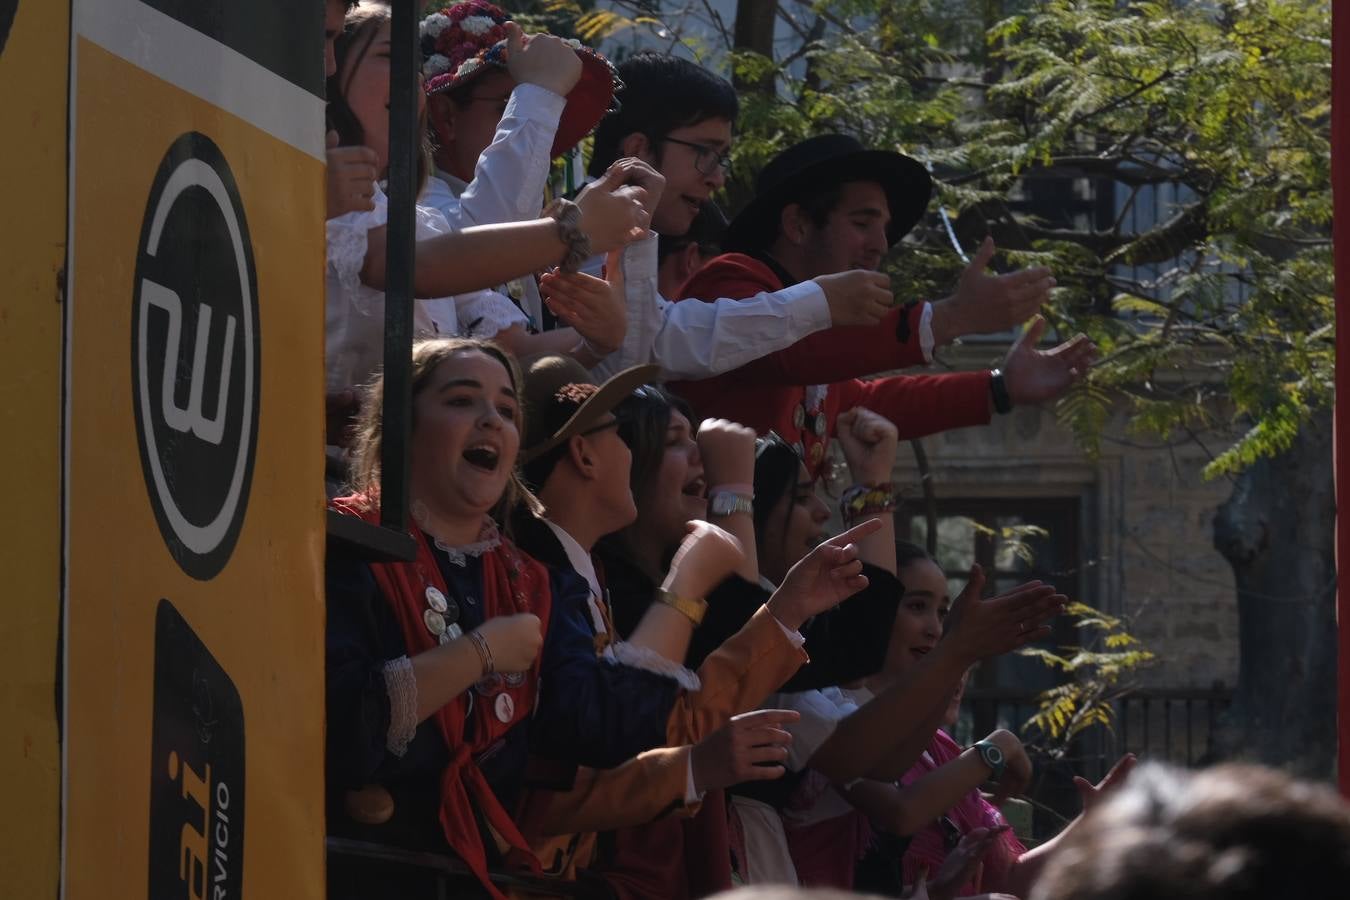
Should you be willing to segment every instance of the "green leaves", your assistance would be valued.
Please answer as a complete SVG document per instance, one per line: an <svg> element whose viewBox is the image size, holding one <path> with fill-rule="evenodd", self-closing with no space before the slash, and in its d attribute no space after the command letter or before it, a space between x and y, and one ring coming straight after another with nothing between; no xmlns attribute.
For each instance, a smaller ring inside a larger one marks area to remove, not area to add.
<svg viewBox="0 0 1350 900"><path fill-rule="evenodd" d="M1114 720L1114 702L1130 690L1135 674L1156 659L1127 628L1124 618L1109 615L1081 602L1072 602L1064 613L1073 619L1081 637L1080 645L1059 647L1057 652L1038 647L1024 647L1017 653L1036 659L1067 676L1064 682L1039 694L1036 699L1037 710L1022 727L1023 733L1036 740L1048 755L1059 759L1065 754L1071 741L1087 728L1097 725L1112 729Z"/></svg>

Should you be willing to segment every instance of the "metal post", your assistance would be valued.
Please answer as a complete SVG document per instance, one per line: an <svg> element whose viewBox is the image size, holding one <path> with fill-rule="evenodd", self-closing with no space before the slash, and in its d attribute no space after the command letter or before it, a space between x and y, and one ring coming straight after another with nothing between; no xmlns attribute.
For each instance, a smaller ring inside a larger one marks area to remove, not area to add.
<svg viewBox="0 0 1350 900"><path fill-rule="evenodd" d="M417 70L419 52L417 9L412 0L397 0L392 5L391 40L388 186L389 205L386 254L383 425L381 453L381 525L402 532L407 528L408 502L408 450L411 421L411 357L415 247L414 213L418 156L422 138L418 121Z"/></svg>
<svg viewBox="0 0 1350 900"><path fill-rule="evenodd" d="M1333 28L1332 103L1332 137L1331 156L1334 199L1334 221L1341 227L1333 229L1335 269L1336 333L1334 460L1337 510L1350 510L1350 398L1350 229L1350 124L1350 8L1343 2L1331 3ZM1337 578L1338 656L1338 778L1342 794L1350 798L1350 578ZM1336 553L1338 575L1341 563L1350 559L1350 529L1339 514L1337 518Z"/></svg>

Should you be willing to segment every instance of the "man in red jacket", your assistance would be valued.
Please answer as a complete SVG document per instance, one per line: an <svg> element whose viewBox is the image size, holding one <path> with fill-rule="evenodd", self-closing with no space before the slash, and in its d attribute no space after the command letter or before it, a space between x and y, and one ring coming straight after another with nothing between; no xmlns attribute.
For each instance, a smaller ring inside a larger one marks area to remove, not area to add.
<svg viewBox="0 0 1350 900"><path fill-rule="evenodd" d="M819 474L838 413L862 405L895 422L902 438L914 438L958 427L988 423L992 413L1056 398L1087 372L1097 350L1082 334L1046 352L1035 349L1046 323L1039 316L1009 351L1001 370L860 380L862 376L930 362L933 349L963 335L1004 331L1029 318L1047 298L1054 281L1042 267L994 277L983 273L994 253L993 240L986 239L950 297L934 302L913 302L897 308L878 326L828 329L722 376L674 385L700 415L727 418L795 442L813 478ZM825 134L802 142L780 153L759 175L756 198L730 224L722 244L728 251L694 274L681 291L683 298L746 297L823 275L855 268L877 269L886 253L923 217L931 192L931 179L922 165L898 153L866 150L854 137Z"/></svg>

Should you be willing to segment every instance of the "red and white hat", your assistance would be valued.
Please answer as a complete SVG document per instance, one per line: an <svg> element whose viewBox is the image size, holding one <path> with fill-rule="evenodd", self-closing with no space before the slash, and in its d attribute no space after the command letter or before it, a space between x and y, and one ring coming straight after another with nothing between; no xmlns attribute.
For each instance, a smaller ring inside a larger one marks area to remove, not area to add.
<svg viewBox="0 0 1350 900"><path fill-rule="evenodd" d="M425 92L429 95L454 89L487 71L489 66L505 69L507 64L507 23L511 18L502 9L484 0L468 0L429 14L420 25ZM604 56L575 40L567 40L582 61L582 76L568 94L552 148L552 155L556 157L568 151L594 130L604 116L617 106L615 95L621 83L613 66Z"/></svg>

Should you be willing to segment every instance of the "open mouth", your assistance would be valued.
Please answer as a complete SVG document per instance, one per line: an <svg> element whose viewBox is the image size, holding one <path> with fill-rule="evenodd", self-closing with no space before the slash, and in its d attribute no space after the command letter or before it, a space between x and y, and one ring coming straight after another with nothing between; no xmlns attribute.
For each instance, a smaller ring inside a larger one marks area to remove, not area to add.
<svg viewBox="0 0 1350 900"><path fill-rule="evenodd" d="M915 659L921 659L929 653L932 648L930 647L914 647L909 649Z"/></svg>
<svg viewBox="0 0 1350 900"><path fill-rule="evenodd" d="M682 490L683 495L701 500L705 499L706 484L701 475L684 486Z"/></svg>
<svg viewBox="0 0 1350 900"><path fill-rule="evenodd" d="M495 472L499 465L500 455L497 449L489 445L479 444L466 449L462 455L463 459L471 465L486 472Z"/></svg>
<svg viewBox="0 0 1350 900"><path fill-rule="evenodd" d="M703 204L703 201L688 195L681 195L681 199L689 206L692 212L696 215L700 212Z"/></svg>

